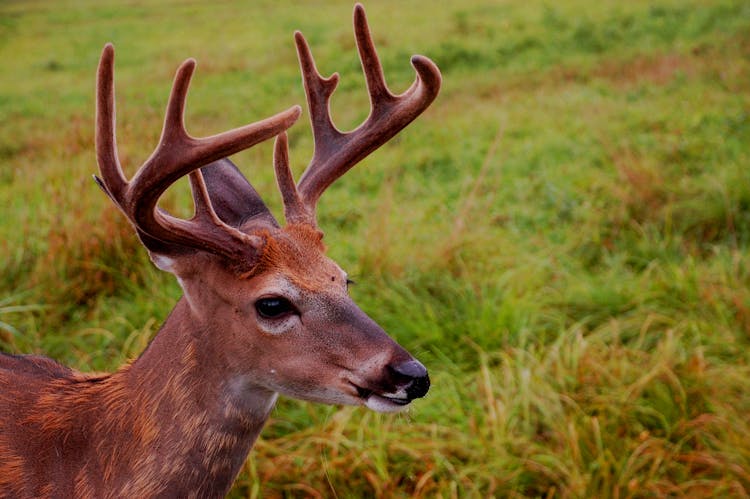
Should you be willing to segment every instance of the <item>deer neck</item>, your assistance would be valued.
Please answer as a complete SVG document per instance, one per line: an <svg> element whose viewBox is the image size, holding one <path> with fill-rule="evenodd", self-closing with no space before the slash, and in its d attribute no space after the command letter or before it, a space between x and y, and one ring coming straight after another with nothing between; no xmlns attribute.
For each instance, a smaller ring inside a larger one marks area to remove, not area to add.
<svg viewBox="0 0 750 499"><path fill-rule="evenodd" d="M165 493L174 494L199 492L202 497L223 496L229 489L274 406L277 394L235 373L229 372L228 364L223 361L212 327L192 314L187 300L182 298L149 346L138 359L115 375L121 378L133 398L140 417L136 432L147 437L143 456L148 456L141 465L149 464L155 468L152 476L161 477ZM138 476L151 476L139 469ZM135 487L122 492L139 492Z"/></svg>

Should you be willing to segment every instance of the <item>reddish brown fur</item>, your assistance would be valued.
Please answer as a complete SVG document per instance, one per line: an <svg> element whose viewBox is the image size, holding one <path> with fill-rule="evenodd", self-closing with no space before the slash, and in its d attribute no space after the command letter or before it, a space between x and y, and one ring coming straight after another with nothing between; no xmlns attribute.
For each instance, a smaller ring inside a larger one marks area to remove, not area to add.
<svg viewBox="0 0 750 499"><path fill-rule="evenodd" d="M196 344L209 339L172 337L186 327L177 315L186 306L182 300L155 341L141 358L110 375L85 375L60 366L45 358L0 356L0 497L150 497L165 493L181 497L180 492L200 491L200 497L219 497L226 492L260 429L258 422L264 420L267 414L234 414L229 417L212 419L209 408L200 406L211 403L206 360L196 355ZM156 350L174 341L169 359L152 358Z"/></svg>
<svg viewBox="0 0 750 499"><path fill-rule="evenodd" d="M318 289L322 286L329 286L330 276L336 276L339 272L338 267L324 256L325 246L322 241L323 233L316 228L306 224L291 224L279 230L261 232L267 237L257 266L253 271L252 276L265 271L274 270L287 276L296 284L306 289ZM310 266L324 271L322 272L309 272ZM319 276L323 276L323 282L319 282L314 279Z"/></svg>

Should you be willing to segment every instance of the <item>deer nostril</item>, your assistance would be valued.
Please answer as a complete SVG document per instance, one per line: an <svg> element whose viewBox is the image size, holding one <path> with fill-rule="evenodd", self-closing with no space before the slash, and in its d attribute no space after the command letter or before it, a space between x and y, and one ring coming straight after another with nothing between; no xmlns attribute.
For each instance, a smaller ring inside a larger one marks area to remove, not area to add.
<svg viewBox="0 0 750 499"><path fill-rule="evenodd" d="M406 378L419 378L427 376L427 370L418 360L412 360L388 367L396 374Z"/></svg>
<svg viewBox="0 0 750 499"><path fill-rule="evenodd" d="M406 390L407 395L409 399L420 398L425 396L429 390L430 384L429 376L427 374L426 369L424 377L414 378L413 380Z"/></svg>
<svg viewBox="0 0 750 499"><path fill-rule="evenodd" d="M419 361L411 360L395 365L389 365L388 368L391 372L397 385L405 387L407 396L411 399L423 397L427 392L430 386L430 382L427 370Z"/></svg>

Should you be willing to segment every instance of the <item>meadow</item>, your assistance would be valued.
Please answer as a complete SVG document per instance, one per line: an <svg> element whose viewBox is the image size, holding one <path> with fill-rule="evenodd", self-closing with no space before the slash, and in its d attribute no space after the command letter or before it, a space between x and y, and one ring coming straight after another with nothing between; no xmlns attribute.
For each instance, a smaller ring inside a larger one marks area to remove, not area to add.
<svg viewBox="0 0 750 499"><path fill-rule="evenodd" d="M377 0L364 4L390 86L400 92L414 79L408 56L417 52L432 58L443 71L443 91L429 110L401 134L346 175L322 198L318 212L330 254L357 281L351 292L361 307L431 369L431 392L402 415L383 415L352 407L331 407L281 399L235 486L230 497L597 497L750 497L750 4L742 0L567 1ZM112 370L141 352L181 294L175 279L154 269L124 218L94 184L94 74L102 46L111 40L117 49L118 146L125 169L132 173L155 147L174 70L185 57L199 62L188 99L187 127L195 135L215 134L304 102L292 36L296 28L306 33L322 73L340 72L342 79L332 103L334 119L344 128L356 126L369 110L352 35L350 1L24 1L4 0L0 8L0 349L16 353L42 353L81 370ZM280 219L281 201L273 179L270 142L234 157ZM298 175L310 159L313 140L305 117L290 130L291 159ZM163 206L187 216L192 208L184 181L169 193Z"/></svg>

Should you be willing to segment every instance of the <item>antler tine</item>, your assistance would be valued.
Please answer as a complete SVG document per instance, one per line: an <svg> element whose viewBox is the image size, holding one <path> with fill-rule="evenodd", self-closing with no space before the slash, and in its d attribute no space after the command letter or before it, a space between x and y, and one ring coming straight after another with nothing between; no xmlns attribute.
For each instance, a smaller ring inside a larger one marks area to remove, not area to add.
<svg viewBox="0 0 750 499"><path fill-rule="evenodd" d="M295 38L303 81L307 99L315 146L315 156L327 152L326 145L330 148L334 142L342 137L342 133L337 129L330 118L329 105L330 98L338 83L339 77L338 73L334 73L328 78L324 78L317 69L308 44L301 32L295 31Z"/></svg>
<svg viewBox="0 0 750 499"><path fill-rule="evenodd" d="M276 137L274 152L274 164L275 174L278 186L281 193L284 207L284 215L287 223L302 223L314 221L314 215L307 210L300 197L294 182L294 178L289 165L288 152L288 138L286 132L283 132Z"/></svg>
<svg viewBox="0 0 750 499"><path fill-rule="evenodd" d="M127 186L127 181L123 174L117 151L115 125L116 121L114 95L114 45L107 43L103 50L98 68L97 75L96 125L95 138L95 146L102 179L95 177L100 186L114 200L120 197L123 191Z"/></svg>
<svg viewBox="0 0 750 499"><path fill-rule="evenodd" d="M353 25L354 23L355 37L359 56L365 77L371 105L372 109L376 109L377 103L383 101L391 101L396 98L389 90L385 81L382 65L376 52L365 14L364 7L360 4L355 4Z"/></svg>
<svg viewBox="0 0 750 499"><path fill-rule="evenodd" d="M256 251L251 237L221 221L212 208L199 168L252 146L284 131L296 121L301 112L299 105L260 121L209 137L195 138L188 134L184 126L184 110L186 97L196 61L190 59L183 63L177 71L167 107L162 133L158 146L129 182L125 176L120 165L116 148L114 88L114 48L108 43L103 50L98 72L97 87L97 116L96 141L97 157L102 178L96 180L133 224L144 233L165 243L175 243L189 248L200 249L235 259ZM179 178L192 172L191 183L195 205L195 216L190 220L183 220L169 215L157 208L157 202L166 189Z"/></svg>
<svg viewBox="0 0 750 499"><path fill-rule="evenodd" d="M294 33L310 112L314 139L314 155L298 184L299 194L308 211L314 215L317 201L326 188L357 163L393 137L427 108L437 96L441 82L440 71L432 61L422 56L413 56L411 62L416 72L416 79L409 89L399 95L392 94L386 84L381 65L370 34L364 9L360 3L354 8L354 28L360 58L365 76L371 104L370 115L360 126L351 132L343 133L336 128L330 117L329 101L338 81L337 73L327 79L323 78L317 70L307 42L299 32Z"/></svg>

